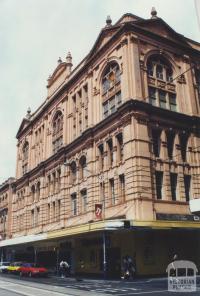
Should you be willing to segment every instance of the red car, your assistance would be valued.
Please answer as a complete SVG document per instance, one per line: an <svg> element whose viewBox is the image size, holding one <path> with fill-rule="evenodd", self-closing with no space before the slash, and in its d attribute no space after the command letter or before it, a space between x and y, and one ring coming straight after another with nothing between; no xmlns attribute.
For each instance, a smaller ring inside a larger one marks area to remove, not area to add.
<svg viewBox="0 0 200 296"><path fill-rule="evenodd" d="M19 275L22 276L26 275L30 277L37 276L47 276L48 274L48 270L45 268L37 264L33 263L26 263L18 269Z"/></svg>

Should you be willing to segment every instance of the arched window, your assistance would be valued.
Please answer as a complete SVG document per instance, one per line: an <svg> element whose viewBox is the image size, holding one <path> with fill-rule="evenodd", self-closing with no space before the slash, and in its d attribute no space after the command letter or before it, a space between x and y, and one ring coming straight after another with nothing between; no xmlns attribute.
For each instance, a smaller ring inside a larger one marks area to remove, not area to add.
<svg viewBox="0 0 200 296"><path fill-rule="evenodd" d="M80 160L80 178L83 179L86 177L87 172L87 168L86 157L84 156L82 156Z"/></svg>
<svg viewBox="0 0 200 296"><path fill-rule="evenodd" d="M77 168L76 163L74 160L70 165L70 172L71 178L71 182L74 183L76 182L77 174Z"/></svg>
<svg viewBox="0 0 200 296"><path fill-rule="evenodd" d="M121 74L119 66L116 62L111 62L106 68L103 75L102 80L102 86L103 106L103 116L106 117L115 112L117 108L121 103Z"/></svg>
<svg viewBox="0 0 200 296"><path fill-rule="evenodd" d="M173 72L171 64L163 57L161 56L153 55L148 59L147 64L148 83L149 99L149 103L154 106L156 106L165 109L169 109L172 111L177 111L177 106L176 97L175 86L176 85L172 84L173 80ZM167 87L170 83L171 87Z"/></svg>
<svg viewBox="0 0 200 296"><path fill-rule="evenodd" d="M53 153L55 153L62 147L63 143L63 115L61 111L59 111L55 114L52 125L53 129L52 137Z"/></svg>
<svg viewBox="0 0 200 296"><path fill-rule="evenodd" d="M181 133L179 136L180 145L181 155L182 161L185 162L187 161L187 151L188 139L189 137L187 133Z"/></svg>
<svg viewBox="0 0 200 296"><path fill-rule="evenodd" d="M29 147L29 143L26 141L23 146L22 151L22 170L23 176L28 170L28 161Z"/></svg>

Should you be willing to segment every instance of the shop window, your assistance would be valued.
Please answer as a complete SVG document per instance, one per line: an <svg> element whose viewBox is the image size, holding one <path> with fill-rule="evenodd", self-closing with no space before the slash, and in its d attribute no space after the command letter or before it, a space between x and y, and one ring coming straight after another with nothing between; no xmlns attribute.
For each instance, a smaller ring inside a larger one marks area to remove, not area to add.
<svg viewBox="0 0 200 296"><path fill-rule="evenodd" d="M163 181L163 172L159 171L156 171L155 173L156 189L156 195L157 199L162 199L162 195Z"/></svg>
<svg viewBox="0 0 200 296"><path fill-rule="evenodd" d="M170 173L170 180L171 192L171 196L173 201L176 201L177 197L177 174L175 173Z"/></svg>

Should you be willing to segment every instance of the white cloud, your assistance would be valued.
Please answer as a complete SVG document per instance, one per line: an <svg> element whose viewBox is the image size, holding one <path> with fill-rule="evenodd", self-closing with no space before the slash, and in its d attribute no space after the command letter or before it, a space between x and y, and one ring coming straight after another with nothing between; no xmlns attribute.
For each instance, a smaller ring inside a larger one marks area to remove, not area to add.
<svg viewBox="0 0 200 296"><path fill-rule="evenodd" d="M29 105L33 111L42 103L46 95L46 79L56 66L59 55L64 59L68 51L71 50L73 58L73 64L76 65L86 55L93 45L101 29L105 24L106 15L111 15L114 24L124 13L129 12L145 18L150 17L151 6L155 6L158 12L158 16L163 18L166 22L178 32L192 39L200 41L198 24L193 0L156 0L152 1L146 0L142 0L138 1L134 0L83 0L0 0L0 38L1 42L0 65L0 130L1 137L0 154L0 183L10 176L15 176L16 142L15 137L21 121Z"/></svg>

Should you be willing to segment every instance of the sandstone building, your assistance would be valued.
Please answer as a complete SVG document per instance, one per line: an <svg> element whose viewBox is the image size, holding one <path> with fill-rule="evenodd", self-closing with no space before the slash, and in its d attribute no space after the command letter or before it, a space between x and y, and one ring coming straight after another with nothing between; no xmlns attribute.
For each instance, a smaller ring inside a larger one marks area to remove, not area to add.
<svg viewBox="0 0 200 296"><path fill-rule="evenodd" d="M17 153L16 180L12 182L12 197L9 215L10 223L8 227L1 223L1 230L3 234L8 231L0 243L1 248L8 259L25 260L35 260L51 267L56 265L63 256L70 262L74 273L102 274L110 276L119 276L122 257L126 254L135 257L138 275L151 274L163 274L174 253L178 253L180 258L192 260L199 266L199 236L200 222L197 216L191 215L189 208L189 200L200 197L200 44L177 33L157 15L153 8L150 19L143 19L132 14L125 14L113 25L109 16L92 49L76 68L72 69L72 57L69 52L64 62L59 58L57 67L48 79L47 90L47 98L35 112L28 111L17 132ZM4 208L3 191L0 187L0 208Z"/></svg>

